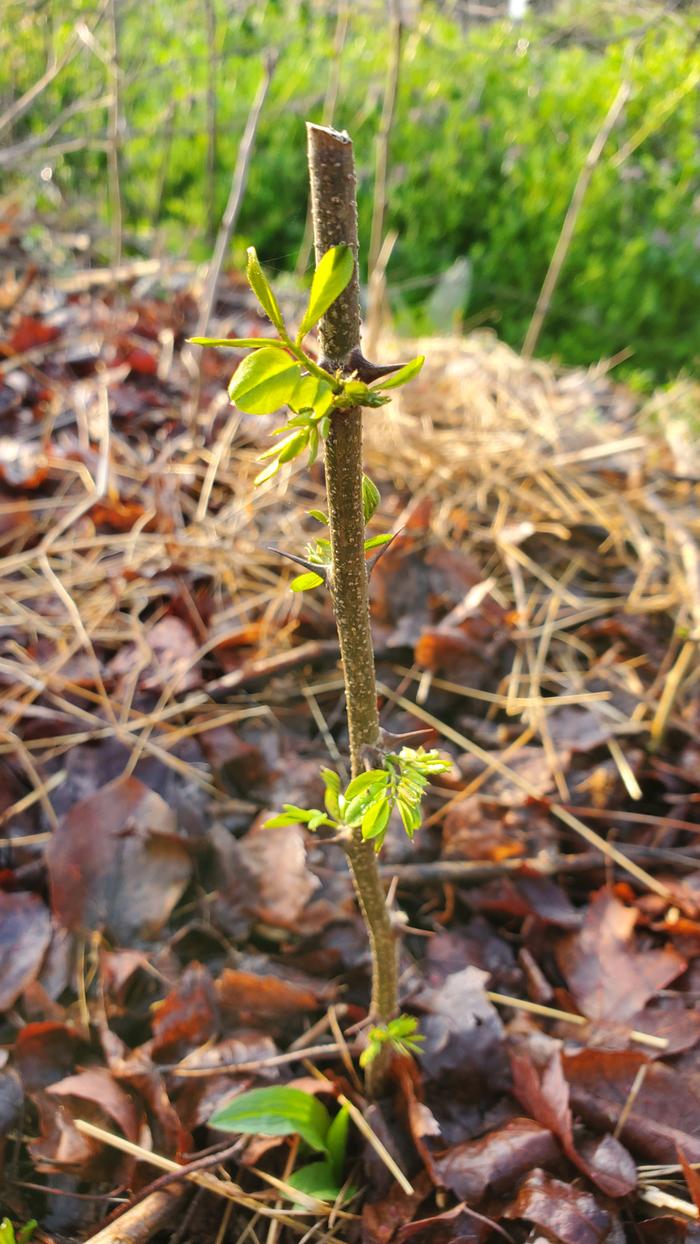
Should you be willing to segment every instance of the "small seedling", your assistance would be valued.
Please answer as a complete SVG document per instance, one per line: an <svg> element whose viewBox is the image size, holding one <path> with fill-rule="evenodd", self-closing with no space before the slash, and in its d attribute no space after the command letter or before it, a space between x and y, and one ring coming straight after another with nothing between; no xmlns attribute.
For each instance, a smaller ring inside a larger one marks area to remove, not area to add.
<svg viewBox="0 0 700 1244"><path fill-rule="evenodd" d="M0 1244L28 1244L37 1226L37 1220L30 1220L16 1233L10 1218L4 1217L0 1222Z"/></svg>
<svg viewBox="0 0 700 1244"><path fill-rule="evenodd" d="M424 1039L418 1032L418 1022L413 1016L401 1015L384 1026L372 1028L368 1034L368 1044L359 1057L360 1065L364 1068L369 1067L381 1054L387 1046L398 1054L409 1055L420 1053L420 1046Z"/></svg>
<svg viewBox="0 0 700 1244"><path fill-rule="evenodd" d="M384 842L392 813L396 810L410 839L419 827L421 799L432 776L450 767L435 751L385 748L380 730L368 600L368 578L373 565L394 538L390 533L369 536L366 530L381 500L376 485L362 471L362 413L389 402L388 392L414 379L424 363L422 355L404 365L378 366L367 361L361 353L354 160L350 138L327 128L309 125L309 161L317 264L306 309L296 334L289 329L253 247L248 252L247 276L252 289L277 333L277 338L193 339L196 344L249 350L230 381L229 396L241 411L255 415L271 414L286 405L290 413L274 434L279 438L262 456L264 464L255 484L264 485L286 464L306 452L310 465L324 448L327 510L312 510L309 515L328 531L309 542L303 552L284 553L304 569L290 584L294 592L326 587L334 605L344 675L352 779L346 785L336 771L322 770L325 790L324 809L307 809L288 804L267 825L305 824L312 832L327 827L344 846L370 943L372 962L371 1018L375 1024L364 1060L369 1093L379 1092L391 1051L417 1052L416 1020L399 1016L396 926L388 910L376 858ZM318 324L323 357L318 362L305 348L306 335Z"/></svg>
<svg viewBox="0 0 700 1244"><path fill-rule="evenodd" d="M324 1104L311 1094L289 1086L275 1086L251 1090L236 1097L213 1115L208 1123L217 1130L239 1134L277 1136L298 1135L307 1147L322 1156L294 1171L285 1181L291 1188L323 1201L335 1201L342 1192L349 1123L349 1112L343 1106L333 1118ZM344 1196L352 1195L353 1190L348 1188Z"/></svg>

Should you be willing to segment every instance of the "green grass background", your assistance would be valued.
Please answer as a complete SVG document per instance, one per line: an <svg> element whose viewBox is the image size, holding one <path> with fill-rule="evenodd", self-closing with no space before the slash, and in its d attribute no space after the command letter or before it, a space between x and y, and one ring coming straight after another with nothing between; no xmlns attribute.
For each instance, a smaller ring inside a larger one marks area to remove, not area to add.
<svg viewBox="0 0 700 1244"><path fill-rule="evenodd" d="M513 346L521 345L581 164L626 71L633 93L592 181L537 352L570 363L590 363L629 347L634 353L621 370L643 387L694 369L700 353L700 121L700 13L692 7L663 18L660 7L606 3L561 4L518 25L502 20L465 29L454 14L427 1L406 33L396 119L392 135L387 226L399 231L388 274L394 309L403 328L429 329L426 301L432 282L458 258L467 257L473 273L464 318L489 323ZM294 268L306 214L305 119L320 120L337 24L335 7L295 0L249 3L209 0L215 15L217 134L214 215L221 214L249 106L260 77L262 50L277 47L280 58L262 119L232 257L235 262L252 241L273 273ZM166 250L200 259L209 254L206 102L209 44L204 0L117 0L122 104L122 178L127 248L135 254ZM71 227L88 224L109 259L105 106L92 106L65 118L57 132L5 176L5 186ZM382 5L352 6L341 65L336 123L352 133L358 162L361 238L367 252L375 149L389 41ZM60 54L81 16L92 27L97 7L81 0L44 0L33 5L8 0L0 45L0 95L5 105L39 78L50 54ZM75 101L99 100L106 92L107 69L98 56L84 49L59 75L11 131L10 144L40 135ZM617 168L612 159L629 141L639 144ZM105 19L94 30L99 47L108 46ZM161 210L153 215L162 184Z"/></svg>

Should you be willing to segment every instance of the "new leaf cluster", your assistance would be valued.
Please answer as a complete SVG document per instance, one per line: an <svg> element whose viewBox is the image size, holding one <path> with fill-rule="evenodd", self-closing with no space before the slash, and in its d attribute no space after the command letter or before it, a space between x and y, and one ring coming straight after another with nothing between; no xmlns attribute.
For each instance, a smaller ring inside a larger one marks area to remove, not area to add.
<svg viewBox="0 0 700 1244"><path fill-rule="evenodd" d="M385 754L383 767L370 769L353 778L343 792L339 775L331 769L321 769L325 787L325 810L305 809L285 803L282 813L266 822L266 827L273 828L303 823L313 832L325 826L339 832L351 832L359 827L363 839L373 841L376 852L381 849L392 812L397 808L408 838L413 837L421 822L421 801L431 776L449 769L450 765L437 751L403 747L401 752Z"/></svg>

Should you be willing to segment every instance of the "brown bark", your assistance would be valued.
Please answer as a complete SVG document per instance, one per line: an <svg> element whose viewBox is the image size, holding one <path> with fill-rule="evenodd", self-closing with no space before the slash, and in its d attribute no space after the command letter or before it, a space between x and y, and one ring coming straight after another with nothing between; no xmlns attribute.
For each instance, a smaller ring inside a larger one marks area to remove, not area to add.
<svg viewBox="0 0 700 1244"><path fill-rule="evenodd" d="M362 501L362 410L334 412L326 445L326 482L332 553L332 570L329 583L335 611L345 683L351 759L353 777L364 769L365 748L377 746L379 732L376 686L368 600L368 582L364 548L365 529ZM316 263L333 245L348 244L356 258L352 281L326 314L319 328L326 367L352 370L351 355L360 348L360 320L356 183L352 143L348 136L326 127L308 125L308 152ZM372 955L372 1017L383 1024L396 1014L398 985L396 941L372 844L363 841L358 827L347 850L355 888L368 931ZM379 1059L368 1070L368 1088L375 1093L380 1086L384 1069Z"/></svg>

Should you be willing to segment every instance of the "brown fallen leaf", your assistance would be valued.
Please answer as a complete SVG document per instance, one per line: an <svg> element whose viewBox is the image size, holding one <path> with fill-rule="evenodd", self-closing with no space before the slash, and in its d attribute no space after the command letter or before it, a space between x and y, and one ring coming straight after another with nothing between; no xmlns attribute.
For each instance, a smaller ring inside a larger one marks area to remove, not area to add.
<svg viewBox="0 0 700 1244"><path fill-rule="evenodd" d="M81 1046L81 1039L78 1033L67 1024L55 1021L29 1023L21 1029L15 1042L14 1057L26 1091L32 1093L47 1087L51 1084L62 1079L74 1068L77 1054Z"/></svg>
<svg viewBox="0 0 700 1244"><path fill-rule="evenodd" d="M48 948L51 934L49 912L40 898L36 894L18 891L9 893L0 892L0 1012L10 1009L27 986L36 979Z"/></svg>
<svg viewBox="0 0 700 1244"><path fill-rule="evenodd" d="M451 1209L405 1225L394 1236L396 1244L480 1244L493 1237L493 1225L491 1221L478 1215L471 1215L462 1204ZM506 1234L505 1239L511 1239Z"/></svg>
<svg viewBox="0 0 700 1244"><path fill-rule="evenodd" d="M240 1024L246 1024L264 1020L283 1020L318 1009L320 996L327 996L328 990L319 982L319 992L273 974L262 975L234 969L226 969L216 983L216 991L219 1003L225 1016Z"/></svg>
<svg viewBox="0 0 700 1244"><path fill-rule="evenodd" d="M615 1127L628 1100L631 1089L640 1067L647 1065L644 1080L626 1117L620 1138L636 1154L653 1162L675 1163L678 1146L690 1162L700 1162L700 1096L693 1077L657 1062L651 1062L643 1054L632 1051L605 1051L596 1049L563 1056L562 1065L569 1086L573 1109L591 1127L599 1130Z"/></svg>
<svg viewBox="0 0 700 1244"><path fill-rule="evenodd" d="M432 1192L432 1182L426 1173L422 1173L412 1181L414 1190L410 1195L398 1183L394 1183L385 1196L374 1202L365 1202L362 1211L362 1232L363 1244L389 1244L398 1230L413 1220L416 1211Z"/></svg>
<svg viewBox="0 0 700 1244"><path fill-rule="evenodd" d="M54 918L71 931L107 929L116 940L127 945L134 938L153 937L163 925L188 883L192 865L186 845L175 834L175 817L163 799L134 777L120 777L94 794L76 804L61 821L46 850Z"/></svg>
<svg viewBox="0 0 700 1244"><path fill-rule="evenodd" d="M612 1224L610 1215L591 1194L554 1179L543 1171L536 1170L530 1173L520 1188L516 1197L506 1212L509 1218L529 1221L546 1231L551 1239L566 1244L602 1244L607 1238Z"/></svg>
<svg viewBox="0 0 700 1244"><path fill-rule="evenodd" d="M659 1216L652 1219L636 1223L635 1225L641 1244L700 1244L700 1227L692 1223L676 1218L665 1216Z"/></svg>
<svg viewBox="0 0 700 1244"><path fill-rule="evenodd" d="M591 1019L606 1019L620 1022L629 1020L641 1010L659 989L663 988L683 972L687 965L677 951L670 947L641 950L634 945L633 934L638 915L635 909L626 907L608 891L601 891L587 909L583 926L579 932L563 939L557 949L557 961L573 997L584 1015Z"/></svg>
<svg viewBox="0 0 700 1244"><path fill-rule="evenodd" d="M154 1035L152 1051L154 1057L169 1061L183 1057L189 1050L208 1041L216 1034L219 1024L218 1005L212 977L207 968L196 962L188 965L176 987L161 1001L153 1005L151 1025Z"/></svg>
<svg viewBox="0 0 700 1244"><path fill-rule="evenodd" d="M541 1072L525 1051L512 1052L513 1091L517 1099L541 1125L550 1129L560 1142L567 1156L581 1170L607 1195L615 1197L625 1196L636 1187L637 1179L636 1167L630 1155L620 1142L610 1135L589 1142L585 1147L574 1143L573 1120L569 1097L569 1087L564 1075L558 1049Z"/></svg>
<svg viewBox="0 0 700 1244"><path fill-rule="evenodd" d="M488 1000L484 991L489 976L475 967L469 967L447 976L437 989L423 989L417 1001L426 1013L421 1023L421 1031L424 1037L421 1062L427 1076L443 1082L447 1079L459 1084L461 1091L470 1091L481 1097L487 1084L490 1092L495 1093L507 1083L507 1060L505 1052L503 1026L496 1010Z"/></svg>
<svg viewBox="0 0 700 1244"><path fill-rule="evenodd" d="M531 1119L515 1118L479 1139L456 1145L435 1159L435 1166L442 1183L460 1199L476 1206L489 1191L496 1194L509 1192L523 1174L535 1168L554 1165L561 1161L561 1152L552 1132Z"/></svg>
<svg viewBox="0 0 700 1244"><path fill-rule="evenodd" d="M190 628L178 617L167 614L146 631L145 639L150 647L150 654L142 655L142 649L136 644L129 644L122 647L110 665L110 672L114 677L129 676L135 668L139 668L139 684L142 689L162 691L166 686L174 692L190 690L201 685L202 680L197 661L199 646Z"/></svg>
<svg viewBox="0 0 700 1244"><path fill-rule="evenodd" d="M308 870L303 830L296 825L278 829L264 829L257 824L239 842L244 868L253 878L253 886L249 896L248 910L259 920L274 927L296 929L303 911L310 898L319 887L318 879Z"/></svg>
<svg viewBox="0 0 700 1244"><path fill-rule="evenodd" d="M107 1069L97 1068L84 1071L53 1084L34 1096L39 1113L41 1135L29 1145L37 1170L51 1171L58 1167L81 1174L82 1178L101 1178L108 1172L129 1170L133 1160L126 1164L98 1142L87 1138L74 1127L74 1119L81 1118L113 1131L115 1124L127 1139L137 1141L139 1135L140 1113L134 1101L118 1084Z"/></svg>

